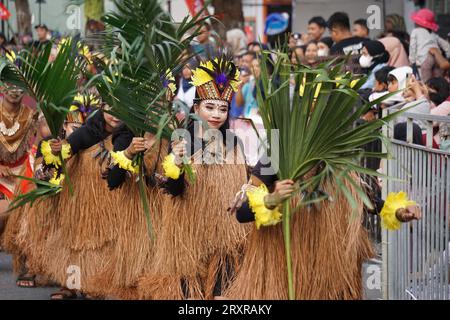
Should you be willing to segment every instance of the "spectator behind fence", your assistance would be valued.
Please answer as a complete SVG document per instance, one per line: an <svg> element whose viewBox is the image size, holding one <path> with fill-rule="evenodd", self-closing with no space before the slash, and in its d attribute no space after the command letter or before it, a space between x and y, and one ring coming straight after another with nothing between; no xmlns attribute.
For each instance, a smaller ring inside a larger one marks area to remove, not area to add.
<svg viewBox="0 0 450 320"><path fill-rule="evenodd" d="M388 89L389 93L397 93L383 101L384 105L390 106L394 104L400 103L405 101L405 98L403 97L403 93L406 88L407 84L407 78L412 75L413 71L411 67L401 67L393 70L389 73L388 78Z"/></svg>
<svg viewBox="0 0 450 320"><path fill-rule="evenodd" d="M260 54L264 48L264 45L258 42L250 42L247 47L247 51L250 52L257 53L255 54Z"/></svg>
<svg viewBox="0 0 450 320"><path fill-rule="evenodd" d="M185 65L182 71L182 75L179 82L178 91L175 99L181 100L190 108L192 108L196 93L196 87L192 85L191 81L193 65L192 64Z"/></svg>
<svg viewBox="0 0 450 320"><path fill-rule="evenodd" d="M362 90L366 89L370 89L372 90L375 84L375 72L387 66L387 62L389 61L389 54L386 50L383 44L379 41L371 40L364 43L362 54L360 58L359 62L361 66L367 73L369 77L366 82L361 88Z"/></svg>
<svg viewBox="0 0 450 320"><path fill-rule="evenodd" d="M327 23L324 18L320 16L316 16L316 17L311 18L308 23L308 40L311 41L315 41L317 42L321 40L321 39L324 35L326 31L327 25Z"/></svg>
<svg viewBox="0 0 450 320"><path fill-rule="evenodd" d="M416 67L420 76L421 80L425 82L433 77L433 73L439 69L434 56L429 54L430 48L441 48L445 53L447 57L450 57L450 46L448 42L438 36L435 32L438 32L439 27L435 21L434 14L430 9L421 9L411 15L411 20L415 23L415 27L411 34L409 56L409 60L413 67Z"/></svg>
<svg viewBox="0 0 450 320"><path fill-rule="evenodd" d="M331 35L331 37L335 43L330 50L330 55L345 55L350 54L354 55L361 54L363 45L367 40L363 38L353 36L350 30L350 22L349 18L347 14L343 12L336 12L329 18L328 25Z"/></svg>
<svg viewBox="0 0 450 320"><path fill-rule="evenodd" d="M302 62L305 57L306 46L298 46L290 53L291 63L294 64L298 64L300 60Z"/></svg>
<svg viewBox="0 0 450 320"><path fill-rule="evenodd" d="M396 139L402 141L407 141L407 124L406 122L402 122L394 125L394 139ZM417 124L413 122L412 130L413 128L412 136L413 140L412 141L413 144L421 145L425 145L423 143L423 139L421 127Z"/></svg>
<svg viewBox="0 0 450 320"><path fill-rule="evenodd" d="M258 107L256 98L254 92L258 80L260 75L260 67L258 58L252 61L251 73L248 82L240 85L239 89L236 94L236 103L238 107L243 108L243 117L250 118L258 113Z"/></svg>
<svg viewBox="0 0 450 320"><path fill-rule="evenodd" d="M239 28L235 28L228 31L227 30L226 36L227 42L229 45L231 49L232 53L235 58L240 56L246 52L247 50L247 37L245 33L240 29Z"/></svg>
<svg viewBox="0 0 450 320"><path fill-rule="evenodd" d="M313 68L317 66L319 64L318 53L318 43L315 41L310 41L306 46L304 62L305 66L306 65Z"/></svg>
<svg viewBox="0 0 450 320"><path fill-rule="evenodd" d="M450 91L449 84L446 79L442 78L433 78L426 82L428 91L428 95L431 102L431 107L430 114L438 116L450 116ZM440 146L441 144L441 138L438 132L434 137L436 144ZM440 123L436 122L432 126L439 129Z"/></svg>
<svg viewBox="0 0 450 320"><path fill-rule="evenodd" d="M388 36L378 40L383 44L390 55L389 62L388 60L388 65L397 68L410 65L407 54L405 50L400 41L397 37Z"/></svg>
<svg viewBox="0 0 450 320"><path fill-rule="evenodd" d="M444 73L445 74L446 72L447 74L450 69L450 60L443 56L441 50L437 48L431 48L429 51L430 54L436 59L436 63L437 63L439 67Z"/></svg>
<svg viewBox="0 0 450 320"><path fill-rule="evenodd" d="M397 14L391 14L386 16L385 23L385 30L381 37L385 37L390 36L396 37L402 44L405 50L407 55L409 55L409 49L410 37L406 29L405 22L403 17Z"/></svg>
<svg viewBox="0 0 450 320"><path fill-rule="evenodd" d="M35 28L38 38L38 40L33 43L33 47L36 49L48 43L50 40L51 39L50 34L48 28L45 24L42 24L35 26Z"/></svg>
<svg viewBox="0 0 450 320"><path fill-rule="evenodd" d="M214 56L214 51L215 53L214 46L210 40L211 32L211 28L210 24L206 23L204 23L200 30L200 34L197 37L197 43L192 44L191 48L192 48L193 53L200 56L204 58L210 58L210 57Z"/></svg>
<svg viewBox="0 0 450 320"><path fill-rule="evenodd" d="M364 38L369 38L369 35L370 31L367 25L367 20L365 19L359 19L355 21L354 22L352 32L353 36Z"/></svg>
<svg viewBox="0 0 450 320"><path fill-rule="evenodd" d="M402 109L407 110L408 113L417 114L430 114L431 106L430 102L426 94L427 92L426 86L420 81L417 80L413 74L407 79L407 86L404 91L403 95L405 99L408 103L403 106ZM414 121L420 126L423 131L425 131L427 127L427 122L422 120ZM407 120L401 116L397 118L399 122Z"/></svg>
<svg viewBox="0 0 450 320"><path fill-rule="evenodd" d="M373 87L371 95L369 97L369 101L373 101L389 93L388 88L388 76L391 71L395 69L394 68L389 66L386 66L375 72L375 83Z"/></svg>
<svg viewBox="0 0 450 320"><path fill-rule="evenodd" d="M239 62L239 68L243 68L249 70L251 70L251 68L253 60L257 58L257 54L254 52L249 51L245 53L244 53L241 58Z"/></svg>
<svg viewBox="0 0 450 320"><path fill-rule="evenodd" d="M324 58L322 57L328 57L330 54L330 50L333 44L333 39L332 41L331 37L324 37L317 43L318 47L318 57Z"/></svg>
<svg viewBox="0 0 450 320"><path fill-rule="evenodd" d="M426 85L428 90L428 94L429 98L432 103L432 114L444 116L448 116L450 113L450 104L449 97L450 91L449 84L446 79L440 77L437 78L433 78L427 81Z"/></svg>
<svg viewBox="0 0 450 320"><path fill-rule="evenodd" d="M288 46L290 50L293 50L295 47L300 46L304 44L302 39L302 35L299 33L294 33L289 36Z"/></svg>

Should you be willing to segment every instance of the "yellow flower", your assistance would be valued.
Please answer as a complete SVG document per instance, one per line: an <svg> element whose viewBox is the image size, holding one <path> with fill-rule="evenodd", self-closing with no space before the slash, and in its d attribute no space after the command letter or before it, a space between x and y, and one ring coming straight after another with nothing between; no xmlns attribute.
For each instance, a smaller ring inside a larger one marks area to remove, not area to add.
<svg viewBox="0 0 450 320"><path fill-rule="evenodd" d="M140 171L137 165L133 165L133 161L127 158L125 155L124 151L120 151L118 152L111 152L111 156L113 160L113 163L119 165L119 167L132 173L136 174Z"/></svg>
<svg viewBox="0 0 450 320"><path fill-rule="evenodd" d="M165 157L163 162L162 164L164 172L164 175L167 177L175 180L179 179L181 173L181 169L176 165L175 160L175 155L171 153Z"/></svg>
<svg viewBox="0 0 450 320"><path fill-rule="evenodd" d="M354 79L356 80L352 80L350 84L350 87L353 88L358 84L359 80L360 79Z"/></svg>
<svg viewBox="0 0 450 320"><path fill-rule="evenodd" d="M79 107L74 104L72 104L69 110L71 112L73 112L78 111Z"/></svg>
<svg viewBox="0 0 450 320"><path fill-rule="evenodd" d="M65 175L64 174L60 174L59 177L56 171L55 172L52 178L52 179L49 180L49 184L50 183L56 186L60 186L64 180L65 179Z"/></svg>
<svg viewBox="0 0 450 320"><path fill-rule="evenodd" d="M192 71L192 84L197 87L214 80L207 72L199 68L196 68L196 69ZM213 66L211 61L207 61L209 62L203 62L199 65L203 67L204 67L210 70L213 70Z"/></svg>
<svg viewBox="0 0 450 320"><path fill-rule="evenodd" d="M170 69L169 68L166 72L165 80L168 82L167 88L168 86L169 90L171 90L173 94L175 93L176 89L175 81L176 81Z"/></svg>
<svg viewBox="0 0 450 320"><path fill-rule="evenodd" d="M14 63L16 59L16 55L14 51L10 50L11 51L7 51L6 54L7 59L11 62Z"/></svg>
<svg viewBox="0 0 450 320"><path fill-rule="evenodd" d="M408 200L408 195L402 191L397 193L389 193L382 210L381 211L380 215L382 219L382 224L383 228L390 230L397 230L401 227L401 222L397 219L396 214L396 210L403 208L416 205L416 202Z"/></svg>
<svg viewBox="0 0 450 320"><path fill-rule="evenodd" d="M249 202L250 207L255 214L255 219L257 230L262 226L270 226L278 224L282 220L282 215L279 211L278 207L272 210L268 209L265 205L264 201L264 197L269 193L267 188L263 183L260 187L250 190L246 191Z"/></svg>
<svg viewBox="0 0 450 320"><path fill-rule="evenodd" d="M92 55L88 46L86 45L84 45L80 42L78 42L77 45L79 51L78 51L80 55L85 57L87 60L89 64L93 64Z"/></svg>
<svg viewBox="0 0 450 320"><path fill-rule="evenodd" d="M176 85L173 83L169 83L168 86L169 90L173 93L175 93L176 89Z"/></svg>
<svg viewBox="0 0 450 320"><path fill-rule="evenodd" d="M231 81L230 84L234 92L237 92L239 88L239 86L241 83L241 81L240 80L238 81ZM237 68L235 78L233 79L240 79L240 73L239 68L238 70Z"/></svg>
<svg viewBox="0 0 450 320"><path fill-rule="evenodd" d="M44 160L45 164L49 165L53 165L57 168L62 165L59 155L55 155L52 153L49 141L43 141L41 145L41 152L44 158ZM69 144L63 144L62 149L62 158L65 160L69 158L70 158L71 148Z"/></svg>
<svg viewBox="0 0 450 320"><path fill-rule="evenodd" d="M360 79L354 79L350 82L349 86L350 88L354 88L358 83ZM337 80L342 80L343 78L342 76L338 76L334 79ZM340 85L339 83L336 83L336 87L339 87ZM342 87L346 87L343 85L340 86ZM346 73L347 76L350 73Z"/></svg>
<svg viewBox="0 0 450 320"><path fill-rule="evenodd" d="M74 102L77 102L85 106L88 105L96 105L100 104L99 100L95 95L91 94L89 95L77 94L74 98ZM75 111L77 110L72 110Z"/></svg>

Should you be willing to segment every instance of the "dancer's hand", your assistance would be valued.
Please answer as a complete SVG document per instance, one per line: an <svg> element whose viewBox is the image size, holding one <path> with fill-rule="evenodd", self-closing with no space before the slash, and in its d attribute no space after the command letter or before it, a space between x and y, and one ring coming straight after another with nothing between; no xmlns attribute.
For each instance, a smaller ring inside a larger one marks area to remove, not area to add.
<svg viewBox="0 0 450 320"><path fill-rule="evenodd" d="M182 164L183 164L181 159L187 154L186 148L186 144L187 144L186 140L182 139L183 140L177 140L172 142L172 153L175 155L176 163L178 166L182 166Z"/></svg>
<svg viewBox="0 0 450 320"><path fill-rule="evenodd" d="M4 178L5 179L10 180L13 178L11 177L13 174L9 167L4 166L0 166L0 178Z"/></svg>
<svg viewBox="0 0 450 320"><path fill-rule="evenodd" d="M277 181L275 185L275 189L273 193L266 195L264 200L265 204L268 209L273 209L275 208L284 201L291 197L292 194L295 190L294 181L290 180L284 180L282 181Z"/></svg>
<svg viewBox="0 0 450 320"><path fill-rule="evenodd" d="M410 207L398 209L396 212L396 216L398 220L405 223L405 222L409 222L414 220L418 220L422 218L421 210L419 206L408 206Z"/></svg>
<svg viewBox="0 0 450 320"><path fill-rule="evenodd" d="M146 151L148 143L146 142L145 138L139 137L134 137L130 145L125 151L125 154L130 160L138 153Z"/></svg>
<svg viewBox="0 0 450 320"><path fill-rule="evenodd" d="M61 141L63 140L55 139L51 139L49 142L49 143L51 150L52 154L56 156L59 155L62 149L63 142Z"/></svg>

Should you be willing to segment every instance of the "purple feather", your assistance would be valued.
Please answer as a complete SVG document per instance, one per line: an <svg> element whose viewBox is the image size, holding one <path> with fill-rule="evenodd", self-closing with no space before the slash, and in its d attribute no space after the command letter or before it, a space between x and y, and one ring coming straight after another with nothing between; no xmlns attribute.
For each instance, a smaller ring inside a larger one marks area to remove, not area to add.
<svg viewBox="0 0 450 320"><path fill-rule="evenodd" d="M215 81L220 87L220 85L225 86L226 86L226 85L228 81L228 79L225 73L220 73L222 74L217 75L215 79Z"/></svg>
<svg viewBox="0 0 450 320"><path fill-rule="evenodd" d="M168 87L170 83L170 81L165 77L167 76L162 75L164 76L160 76L160 80L162 81L162 84L164 88L168 88Z"/></svg>

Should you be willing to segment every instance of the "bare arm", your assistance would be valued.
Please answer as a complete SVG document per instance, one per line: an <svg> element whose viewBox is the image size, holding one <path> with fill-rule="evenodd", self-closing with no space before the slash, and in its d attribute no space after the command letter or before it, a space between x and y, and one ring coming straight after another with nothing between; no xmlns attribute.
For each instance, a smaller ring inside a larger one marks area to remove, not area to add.
<svg viewBox="0 0 450 320"><path fill-rule="evenodd" d="M444 57L439 49L435 48L431 48L430 50L430 54L432 54L435 58L436 62L439 66L441 69L448 70L450 69L450 62Z"/></svg>

